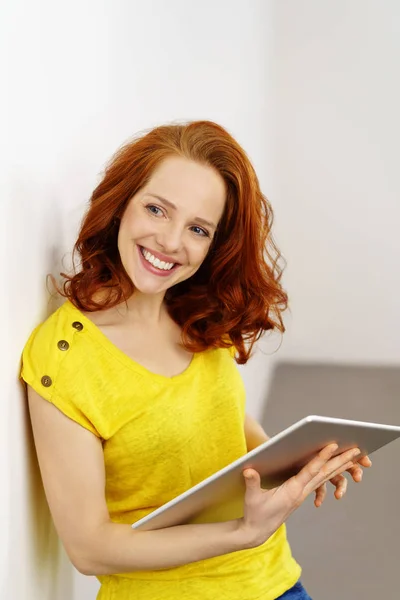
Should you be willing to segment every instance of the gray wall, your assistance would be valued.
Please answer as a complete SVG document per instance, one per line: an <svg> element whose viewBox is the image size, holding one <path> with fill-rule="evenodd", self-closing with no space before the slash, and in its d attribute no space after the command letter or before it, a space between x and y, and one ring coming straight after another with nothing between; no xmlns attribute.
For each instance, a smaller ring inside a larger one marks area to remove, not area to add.
<svg viewBox="0 0 400 600"><path fill-rule="evenodd" d="M303 581L314 600L374 600L378 599L397 600L400 596L399 580L400 558L400 521L399 517L400 499L400 439L372 454L373 467L365 471L362 483L349 482L347 494L338 502L333 496L333 486L329 485L329 496L319 509L314 508L312 497L288 520L288 534L294 555L303 567ZM298 364L284 363L275 369L262 423L268 434L273 435L306 415L315 414L400 425L400 368L353 366Z"/></svg>

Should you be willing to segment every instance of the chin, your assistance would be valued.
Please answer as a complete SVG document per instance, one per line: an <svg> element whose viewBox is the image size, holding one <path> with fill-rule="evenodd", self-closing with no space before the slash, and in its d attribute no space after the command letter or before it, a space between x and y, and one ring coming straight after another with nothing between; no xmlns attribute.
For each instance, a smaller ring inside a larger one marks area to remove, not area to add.
<svg viewBox="0 0 400 600"><path fill-rule="evenodd" d="M167 285L165 281L164 286L160 283L157 285L156 283L139 281L135 278L132 278L132 282L136 291L140 292L141 294L152 295L157 295L162 293L166 293L167 290L175 284Z"/></svg>

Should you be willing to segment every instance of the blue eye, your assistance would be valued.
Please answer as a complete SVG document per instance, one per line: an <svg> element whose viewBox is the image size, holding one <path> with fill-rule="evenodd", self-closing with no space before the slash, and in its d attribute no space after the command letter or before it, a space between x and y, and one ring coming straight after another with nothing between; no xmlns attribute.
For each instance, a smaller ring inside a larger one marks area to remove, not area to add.
<svg viewBox="0 0 400 600"><path fill-rule="evenodd" d="M162 210L158 207L155 205L151 205L151 204L146 206L146 210L152 214L156 216L159 216L161 212L162 215Z"/></svg>
<svg viewBox="0 0 400 600"><path fill-rule="evenodd" d="M198 235L202 236L209 237L209 233L205 230L200 227L196 226L193 226L192 229L192 231Z"/></svg>

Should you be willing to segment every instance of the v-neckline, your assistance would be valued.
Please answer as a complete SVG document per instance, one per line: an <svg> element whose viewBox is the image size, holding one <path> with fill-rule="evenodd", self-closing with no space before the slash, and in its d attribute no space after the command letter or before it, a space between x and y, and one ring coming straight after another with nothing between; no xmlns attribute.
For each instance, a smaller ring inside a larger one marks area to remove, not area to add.
<svg viewBox="0 0 400 600"><path fill-rule="evenodd" d="M117 359L131 369L145 377L151 378L155 381L167 383L178 382L190 376L201 358L203 353L194 353L190 362L186 368L181 372L172 376L168 376L156 373L148 369L136 361L128 355L108 338L102 330L67 298L66 303L70 312L75 313L76 318L106 350Z"/></svg>

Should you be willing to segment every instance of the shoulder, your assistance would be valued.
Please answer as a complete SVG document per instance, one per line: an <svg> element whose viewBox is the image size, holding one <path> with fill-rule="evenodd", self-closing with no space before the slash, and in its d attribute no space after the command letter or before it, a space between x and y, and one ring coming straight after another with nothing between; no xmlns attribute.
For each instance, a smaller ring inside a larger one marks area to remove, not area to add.
<svg viewBox="0 0 400 600"><path fill-rule="evenodd" d="M236 350L235 346L231 345L228 349L228 351L231 357L234 358L235 358L236 354Z"/></svg>
<svg viewBox="0 0 400 600"><path fill-rule="evenodd" d="M232 358L235 358L237 352L235 347L229 335L225 334L222 338L222 343L223 341L224 346L222 349L227 351Z"/></svg>
<svg viewBox="0 0 400 600"><path fill-rule="evenodd" d="M66 301L52 314L48 318L33 329L22 351L21 373L20 378L35 388L38 393L50 401L55 390L54 383L58 376L61 366L72 361L66 357L71 355L70 350L74 343L75 337L82 331L83 326L71 310L69 301Z"/></svg>
<svg viewBox="0 0 400 600"><path fill-rule="evenodd" d="M90 412L90 404L85 394L83 385L84 359L83 349L78 340L84 329L82 322L77 319L77 315L72 305L67 301L43 322L32 331L22 351L20 375L20 379L30 386L39 395L55 405L65 414L99 436L98 429Z"/></svg>
<svg viewBox="0 0 400 600"><path fill-rule="evenodd" d="M54 368L59 366L59 363L63 361L72 343L74 336L82 330L83 326L81 322L74 320L73 314L70 310L68 300L64 304L53 313L44 321L34 328L25 345L22 352L22 360L23 372L30 375L32 370L37 372L46 368L54 371ZM49 375L43 371L43 377Z"/></svg>
<svg viewBox="0 0 400 600"><path fill-rule="evenodd" d="M218 371L219 378L224 373L226 377L230 377L235 370L236 372L236 364L235 360L236 351L234 346L225 347L225 346L210 349L202 352L204 368L209 372L214 371Z"/></svg>
<svg viewBox="0 0 400 600"><path fill-rule="evenodd" d="M47 340L56 333L61 333L62 331L66 331L72 326L71 319L73 306L67 299L63 304L44 320L35 327L30 335L25 347L30 344L34 340Z"/></svg>

